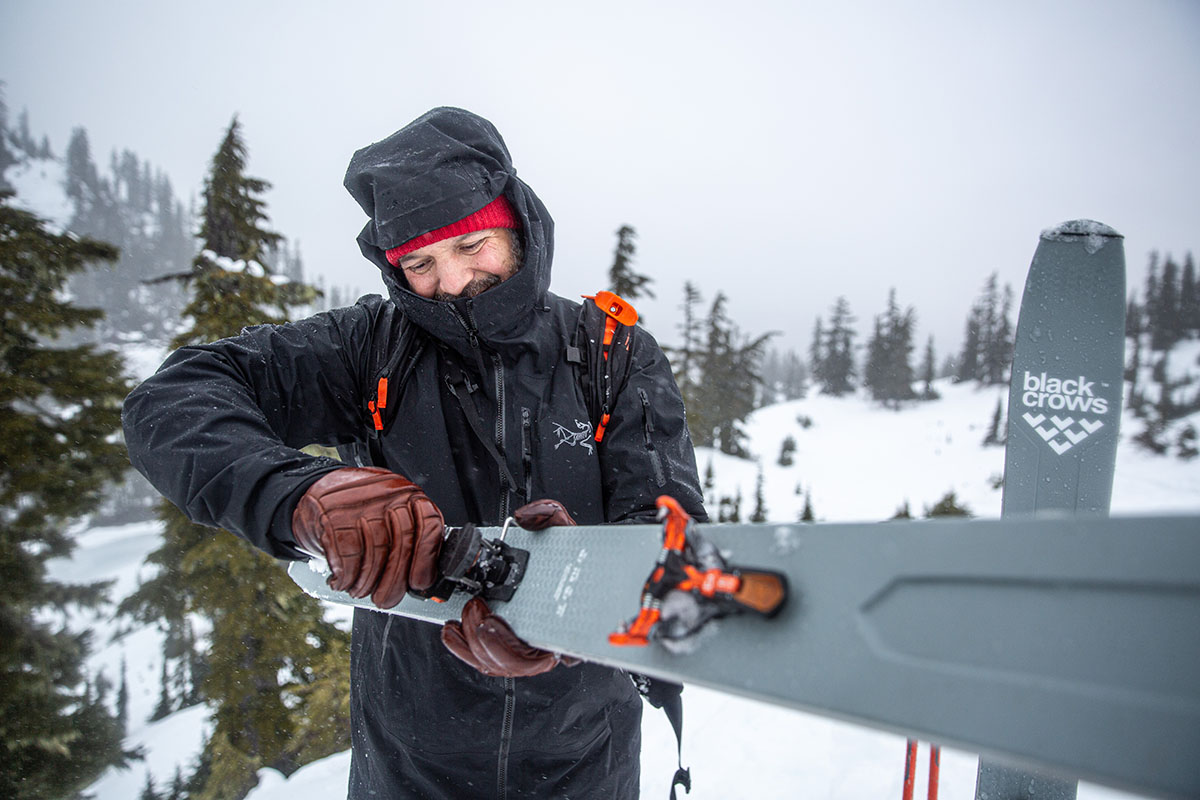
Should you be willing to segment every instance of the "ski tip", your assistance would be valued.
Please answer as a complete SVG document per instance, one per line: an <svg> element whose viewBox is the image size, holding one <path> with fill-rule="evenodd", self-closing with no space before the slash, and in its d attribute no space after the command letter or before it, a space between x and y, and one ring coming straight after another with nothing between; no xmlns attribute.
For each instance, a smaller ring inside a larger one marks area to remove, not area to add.
<svg viewBox="0 0 1200 800"><path fill-rule="evenodd" d="M1104 223L1088 219L1078 219L1064 222L1055 227L1042 231L1041 238L1045 240L1057 241L1072 239L1080 237L1103 237L1123 239L1123 235Z"/></svg>

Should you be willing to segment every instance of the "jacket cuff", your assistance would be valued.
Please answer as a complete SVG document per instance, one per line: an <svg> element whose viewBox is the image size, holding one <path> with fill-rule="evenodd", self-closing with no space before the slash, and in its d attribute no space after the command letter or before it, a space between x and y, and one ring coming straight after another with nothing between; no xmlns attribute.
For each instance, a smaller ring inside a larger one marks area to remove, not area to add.
<svg viewBox="0 0 1200 800"><path fill-rule="evenodd" d="M268 536L274 557L289 560L308 560L313 556L298 546L292 531L292 516L297 505L310 486L326 474L349 466L334 459L322 457L316 457L308 468L307 473L285 497L274 513Z"/></svg>

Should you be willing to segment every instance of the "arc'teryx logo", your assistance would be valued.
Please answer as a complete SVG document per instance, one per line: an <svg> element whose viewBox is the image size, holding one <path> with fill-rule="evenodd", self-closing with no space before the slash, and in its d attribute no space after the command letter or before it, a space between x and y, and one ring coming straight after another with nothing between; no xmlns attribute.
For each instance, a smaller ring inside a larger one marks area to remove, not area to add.
<svg viewBox="0 0 1200 800"><path fill-rule="evenodd" d="M592 442L593 431L591 423L575 420L576 431L572 431L562 424L554 423L554 431L558 439L553 447L556 451L563 443L572 446L583 446L590 454L594 453Z"/></svg>
<svg viewBox="0 0 1200 800"><path fill-rule="evenodd" d="M1026 371L1023 380L1022 404L1028 408L1043 409L1053 412L1072 412L1079 415L1078 419L1070 414L1025 412L1021 417L1059 456L1102 428L1105 423L1102 419L1088 418L1083 414L1102 415L1109 412L1109 402L1107 398L1096 396L1094 392L1095 381L1090 381L1084 376L1068 379L1050 377L1043 371L1039 376Z"/></svg>

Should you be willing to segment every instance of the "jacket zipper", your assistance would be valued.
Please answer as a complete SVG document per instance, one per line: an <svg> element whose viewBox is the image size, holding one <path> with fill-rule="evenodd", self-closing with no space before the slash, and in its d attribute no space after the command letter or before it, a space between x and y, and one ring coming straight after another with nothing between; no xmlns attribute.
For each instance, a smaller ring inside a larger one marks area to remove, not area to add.
<svg viewBox="0 0 1200 800"><path fill-rule="evenodd" d="M513 730L513 723L515 712L515 679L507 676L504 680L505 694L505 702L497 769L497 797L501 800L506 800L507 794L508 761Z"/></svg>
<svg viewBox="0 0 1200 800"><path fill-rule="evenodd" d="M524 501L529 502L532 498L532 457L533 453L532 442L532 434L531 411L523 406L522 411L522 460L525 495Z"/></svg>
<svg viewBox="0 0 1200 800"><path fill-rule="evenodd" d="M506 431L505 420L505 403L504 370L501 358L498 353L493 353L492 357L496 387L496 396L497 408L495 432L495 439L500 455L506 459L505 440ZM510 502L509 497L509 492L518 490L516 486L509 487L503 475L501 475L500 519L505 520L509 515Z"/></svg>
<svg viewBox="0 0 1200 800"><path fill-rule="evenodd" d="M504 679L505 702L497 769L497 796L502 800L507 799L508 760L512 737L515 708L515 680L510 677ZM505 410L504 369L499 353L491 353L496 389L497 413L495 431L495 441L501 457L505 457L504 439L505 435ZM463 325L476 358L482 367L482 349L478 336L478 331L468 307L465 315L460 313L454 305L448 305L452 315ZM516 487L507 487L508 481L501 472L500 520L506 519L509 514L509 488L515 491Z"/></svg>
<svg viewBox="0 0 1200 800"><path fill-rule="evenodd" d="M500 354L490 353L493 364L493 372L496 386L495 390L497 409L495 429L495 442L501 457L505 457L505 403L504 370ZM482 356L483 350L478 335L478 331L469 304L464 315L453 304L447 306L451 314L464 328L467 334L469 343L480 366L483 365ZM509 492L518 490L516 486L509 486L502 470L500 476L501 493L499 505L499 518L502 522L509 516L510 508Z"/></svg>
<svg viewBox="0 0 1200 800"><path fill-rule="evenodd" d="M652 435L654 431L652 419L650 401L646 392L643 388L639 387L638 392L641 402L643 414L643 432L645 445L654 473L655 481L659 487L665 486L666 481L661 462L658 454L654 446Z"/></svg>

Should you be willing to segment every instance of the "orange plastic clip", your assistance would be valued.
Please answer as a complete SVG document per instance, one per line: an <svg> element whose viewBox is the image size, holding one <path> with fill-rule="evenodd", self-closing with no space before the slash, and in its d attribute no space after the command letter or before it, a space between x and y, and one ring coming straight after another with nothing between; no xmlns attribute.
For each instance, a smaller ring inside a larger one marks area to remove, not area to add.
<svg viewBox="0 0 1200 800"><path fill-rule="evenodd" d="M583 295L586 299L592 299L599 308L618 323L629 326L636 324L638 317L637 311L631 304L612 292L606 290L598 292L593 296Z"/></svg>
<svg viewBox="0 0 1200 800"><path fill-rule="evenodd" d="M610 420L611 414L604 414L596 428L594 435L594 440L598 443L603 441L607 424Z"/></svg>

